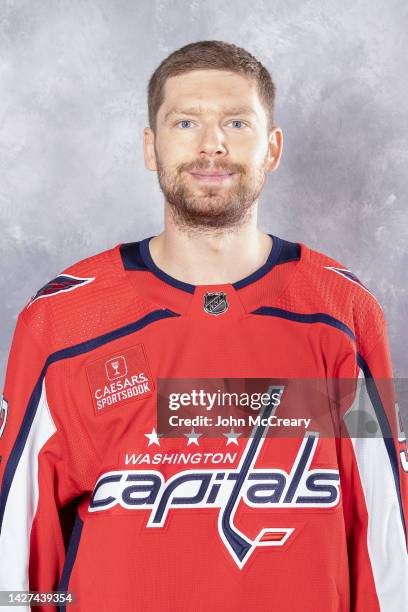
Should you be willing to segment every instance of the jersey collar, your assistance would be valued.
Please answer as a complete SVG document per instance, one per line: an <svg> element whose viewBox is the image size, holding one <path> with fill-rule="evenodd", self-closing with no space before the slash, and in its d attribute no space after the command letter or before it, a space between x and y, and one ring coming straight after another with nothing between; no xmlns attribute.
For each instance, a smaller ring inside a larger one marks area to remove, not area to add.
<svg viewBox="0 0 408 612"><path fill-rule="evenodd" d="M122 244L120 247L120 252L125 270L148 270L161 280L169 285L188 293L193 294L197 286L177 279L168 274L159 268L152 259L149 247L149 242L155 236L152 236L137 242ZM255 282L264 276L271 270L273 266L287 261L291 261L299 258L298 244L290 243L272 234L268 234L272 239L273 243L266 262L257 270L244 278L231 284L232 287L237 290L247 286Z"/></svg>

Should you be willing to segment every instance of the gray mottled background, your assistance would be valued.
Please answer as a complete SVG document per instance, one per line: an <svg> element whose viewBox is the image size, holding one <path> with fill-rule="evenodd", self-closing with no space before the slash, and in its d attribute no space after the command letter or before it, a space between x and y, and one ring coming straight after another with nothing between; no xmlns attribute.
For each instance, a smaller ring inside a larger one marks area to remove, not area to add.
<svg viewBox="0 0 408 612"><path fill-rule="evenodd" d="M72 262L124 241L137 240L162 230L162 199L155 174L144 170L141 129L147 124L146 87L150 74L167 54L186 43L203 39L222 39L245 47L267 65L277 86L276 121L284 131L284 152L278 171L269 176L260 211L260 227L287 239L301 241L340 260L354 271L382 302L388 322L395 375L408 375L407 274L408 263L407 144L408 4L403 0L313 1L223 0L189 1L71 0L0 0L0 146L1 298L0 306L1 336L0 374L2 378L17 313L36 290Z"/></svg>

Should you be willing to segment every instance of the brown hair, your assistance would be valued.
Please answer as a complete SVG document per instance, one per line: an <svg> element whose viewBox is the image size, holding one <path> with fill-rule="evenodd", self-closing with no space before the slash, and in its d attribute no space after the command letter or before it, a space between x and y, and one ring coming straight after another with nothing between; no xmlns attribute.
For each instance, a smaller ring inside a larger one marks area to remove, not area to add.
<svg viewBox="0 0 408 612"><path fill-rule="evenodd" d="M268 115L268 129L272 128L275 96L276 88L268 71L256 58L244 49L233 44L214 40L200 41L188 44L176 50L163 60L152 75L148 84L148 110L149 124L152 130L156 133L156 123L157 113L164 100L164 86L167 79L174 76L194 70L205 69L212 69L225 70L242 74L255 80L258 88L258 93Z"/></svg>

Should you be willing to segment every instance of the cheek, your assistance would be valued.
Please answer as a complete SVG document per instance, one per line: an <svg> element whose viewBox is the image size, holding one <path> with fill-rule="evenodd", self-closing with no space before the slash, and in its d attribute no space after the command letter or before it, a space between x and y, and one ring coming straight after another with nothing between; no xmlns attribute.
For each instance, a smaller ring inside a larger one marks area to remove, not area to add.
<svg viewBox="0 0 408 612"><path fill-rule="evenodd" d="M169 174L177 173L181 164L185 163L185 157L184 159L179 155L180 151L178 151L178 155L174 155L174 152L170 150L165 150L159 149L156 154L159 164L164 171Z"/></svg>
<svg viewBox="0 0 408 612"><path fill-rule="evenodd" d="M176 141L173 139L166 142L158 142L156 146L156 155L162 167L164 167L167 171L172 172L176 171L180 165L185 164L187 160L195 159L191 154L191 148L186 146L185 142Z"/></svg>
<svg viewBox="0 0 408 612"><path fill-rule="evenodd" d="M252 137L231 139L229 143L230 154L235 158L240 158L242 162L250 166L259 166L265 159L267 152L267 143L265 139L260 140L258 135Z"/></svg>
<svg viewBox="0 0 408 612"><path fill-rule="evenodd" d="M251 161L251 165L255 173L256 172L264 169L267 161L268 150L266 146L264 147L260 147L256 148L253 152L253 156Z"/></svg>

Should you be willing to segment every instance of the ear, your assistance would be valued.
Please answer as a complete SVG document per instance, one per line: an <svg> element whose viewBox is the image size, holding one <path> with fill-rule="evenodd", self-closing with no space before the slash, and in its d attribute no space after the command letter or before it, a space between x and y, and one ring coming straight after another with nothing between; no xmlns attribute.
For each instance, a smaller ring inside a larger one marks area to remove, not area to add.
<svg viewBox="0 0 408 612"><path fill-rule="evenodd" d="M282 154L283 144L283 137L282 130L277 126L272 126L269 137L268 144L268 148L267 167L268 171L272 171L276 169L279 165L280 159Z"/></svg>
<svg viewBox="0 0 408 612"><path fill-rule="evenodd" d="M144 154L145 166L147 170L157 171L156 159L154 146L155 138L153 130L149 126L144 129Z"/></svg>

